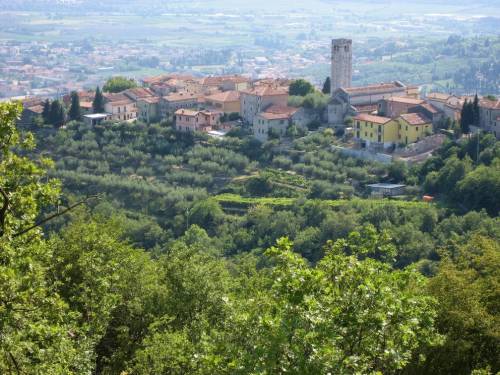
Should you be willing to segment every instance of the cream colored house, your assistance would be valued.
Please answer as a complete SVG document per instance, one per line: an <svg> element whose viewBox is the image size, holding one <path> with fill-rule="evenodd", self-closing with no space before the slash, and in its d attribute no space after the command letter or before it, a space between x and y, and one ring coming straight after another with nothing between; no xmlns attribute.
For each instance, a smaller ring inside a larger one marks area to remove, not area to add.
<svg viewBox="0 0 500 375"><path fill-rule="evenodd" d="M111 120L118 121L129 121L133 120L137 118L137 107L135 101L134 101L125 95L120 93L115 94L103 93L105 103L104 106L105 112L111 115Z"/></svg>

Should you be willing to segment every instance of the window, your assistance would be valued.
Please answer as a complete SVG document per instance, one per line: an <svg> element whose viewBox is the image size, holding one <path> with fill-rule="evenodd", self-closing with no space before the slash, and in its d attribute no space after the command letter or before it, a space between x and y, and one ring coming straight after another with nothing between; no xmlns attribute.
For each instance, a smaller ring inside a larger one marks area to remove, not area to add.
<svg viewBox="0 0 500 375"><path fill-rule="evenodd" d="M368 135L366 131L365 132L365 137L367 137L367 135Z"/></svg>
<svg viewBox="0 0 500 375"><path fill-rule="evenodd" d="M382 127L380 124L378 127L378 131L381 132L382 131Z"/></svg>
<svg viewBox="0 0 500 375"><path fill-rule="evenodd" d="M418 131L418 127L416 127L416 131Z"/></svg>

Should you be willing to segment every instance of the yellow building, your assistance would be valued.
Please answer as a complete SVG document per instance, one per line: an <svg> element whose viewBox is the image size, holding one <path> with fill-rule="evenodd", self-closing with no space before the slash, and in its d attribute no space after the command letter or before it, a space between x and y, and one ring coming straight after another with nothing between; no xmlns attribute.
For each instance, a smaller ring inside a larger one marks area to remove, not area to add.
<svg viewBox="0 0 500 375"><path fill-rule="evenodd" d="M390 118L366 114L358 114L354 119L354 137L364 142L368 146L372 146L384 148L389 147L398 142L398 122Z"/></svg>
<svg viewBox="0 0 500 375"><path fill-rule="evenodd" d="M431 121L422 115L417 113L409 113L407 114L401 114L397 120L398 124L399 136L398 143L402 143L407 144L417 142L427 136L432 134L432 125Z"/></svg>
<svg viewBox="0 0 500 375"><path fill-rule="evenodd" d="M205 98L205 104L209 107L219 110L225 113L240 113L241 109L240 104L240 92L236 91L227 91L207 96Z"/></svg>

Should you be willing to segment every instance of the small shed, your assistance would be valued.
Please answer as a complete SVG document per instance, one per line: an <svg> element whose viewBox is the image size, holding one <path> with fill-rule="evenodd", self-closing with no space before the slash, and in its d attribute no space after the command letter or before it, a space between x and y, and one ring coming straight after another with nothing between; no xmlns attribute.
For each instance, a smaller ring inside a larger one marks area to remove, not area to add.
<svg viewBox="0 0 500 375"><path fill-rule="evenodd" d="M396 196L404 194L406 185L400 184L378 183L377 184L373 184L367 185L371 190L371 194L373 195L386 197L387 196Z"/></svg>

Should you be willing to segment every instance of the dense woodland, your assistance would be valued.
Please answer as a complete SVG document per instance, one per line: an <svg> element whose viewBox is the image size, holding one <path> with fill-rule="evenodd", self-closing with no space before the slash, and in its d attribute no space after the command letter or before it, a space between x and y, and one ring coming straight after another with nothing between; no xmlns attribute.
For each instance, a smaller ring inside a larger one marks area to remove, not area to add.
<svg viewBox="0 0 500 375"><path fill-rule="evenodd" d="M275 139L262 145L242 129L232 131L223 141L200 134L177 134L170 124L105 124L93 128L73 121L61 129L46 125L29 130L16 128L19 106L0 103L0 374L484 374L500 372L500 284L500 219L500 145L489 135L449 141L425 163L409 167L402 163L383 165L345 157L330 149L336 138L330 128L289 140L286 148ZM366 185L375 182L403 182L408 186L406 198L394 200L370 198ZM424 193L436 196L434 203L421 202Z"/></svg>

